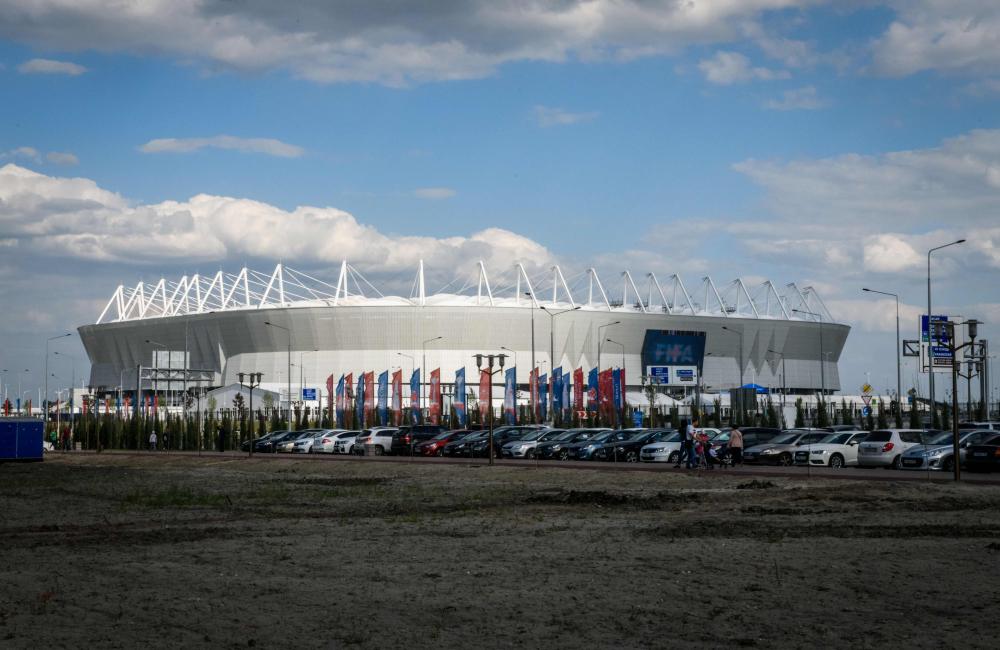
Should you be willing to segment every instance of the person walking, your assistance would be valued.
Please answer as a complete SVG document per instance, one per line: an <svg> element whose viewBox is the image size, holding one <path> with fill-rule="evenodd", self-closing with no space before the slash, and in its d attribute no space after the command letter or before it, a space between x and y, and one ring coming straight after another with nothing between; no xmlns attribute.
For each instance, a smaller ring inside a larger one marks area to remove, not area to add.
<svg viewBox="0 0 1000 650"><path fill-rule="evenodd" d="M71 447L70 437L70 430L68 426L64 425L62 432L62 448L64 452L69 451Z"/></svg>
<svg viewBox="0 0 1000 650"><path fill-rule="evenodd" d="M680 424L681 438L681 442L676 464L675 464L674 468L680 468L682 463L688 463L692 445L690 443L687 433L688 426L687 424L687 420L681 420Z"/></svg>
<svg viewBox="0 0 1000 650"><path fill-rule="evenodd" d="M743 465L743 452L744 444L743 435L739 428L739 425L734 424L730 434L728 445L732 466Z"/></svg>
<svg viewBox="0 0 1000 650"><path fill-rule="evenodd" d="M157 435L154 429L149 436L149 447L151 451L155 451L157 444Z"/></svg>
<svg viewBox="0 0 1000 650"><path fill-rule="evenodd" d="M688 441L688 450L689 448L687 467L689 469L696 469L700 464L701 458L697 448L699 442L697 439L697 429L696 431L697 420L687 422L685 426L685 440Z"/></svg>

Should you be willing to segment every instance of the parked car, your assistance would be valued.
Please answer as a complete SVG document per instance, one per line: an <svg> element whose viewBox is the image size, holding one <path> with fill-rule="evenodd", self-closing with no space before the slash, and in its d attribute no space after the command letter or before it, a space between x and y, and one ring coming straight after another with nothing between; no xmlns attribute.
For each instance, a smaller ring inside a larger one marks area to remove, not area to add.
<svg viewBox="0 0 1000 650"><path fill-rule="evenodd" d="M286 433L286 430L276 430L254 439L253 443L255 452L268 452L272 451L271 446L269 441L273 441L277 437ZM249 451L250 441L244 441L240 446L241 451Z"/></svg>
<svg viewBox="0 0 1000 650"><path fill-rule="evenodd" d="M966 468L970 471L995 471L1000 469L1000 435L996 435L980 443L968 446L966 457Z"/></svg>
<svg viewBox="0 0 1000 650"><path fill-rule="evenodd" d="M572 460L591 460L594 453L603 445L616 439L623 440L629 436L622 430L618 430L604 429L589 438L565 445L566 457L559 459Z"/></svg>
<svg viewBox="0 0 1000 650"><path fill-rule="evenodd" d="M441 425L417 424L419 425L404 426L397 429L393 434L389 451L393 455L412 455L414 451L413 447L420 443L431 439L447 431L447 428Z"/></svg>
<svg viewBox="0 0 1000 650"><path fill-rule="evenodd" d="M472 445L477 442L486 438L488 431L478 431L454 441L444 446L442 452L444 456L452 457L465 456L471 456Z"/></svg>
<svg viewBox="0 0 1000 650"><path fill-rule="evenodd" d="M256 443L254 448L255 452L268 453L276 453L278 444L282 443L287 438L294 438L299 433L294 431L280 430L272 433L276 434L266 438L263 438Z"/></svg>
<svg viewBox="0 0 1000 650"><path fill-rule="evenodd" d="M293 453L312 453L312 449L315 439L319 436L323 435L324 431L323 429L307 429L304 433L310 435L304 435L295 440L292 450Z"/></svg>
<svg viewBox="0 0 1000 650"><path fill-rule="evenodd" d="M370 454L379 456L388 454L391 448L392 442L392 438L397 429L393 427L376 427L364 430L356 437L354 448L356 453L360 455L366 455Z"/></svg>
<svg viewBox="0 0 1000 650"><path fill-rule="evenodd" d="M857 465L858 445L868 436L868 431L843 431L830 434L816 443L810 445L806 448L795 451L794 460L796 465L827 466L833 468L839 468Z"/></svg>
<svg viewBox="0 0 1000 650"><path fill-rule="evenodd" d="M914 446L906 450L902 455L900 462L900 468L908 470L923 470L951 472L954 468L954 453L953 432L944 431L930 437L926 437L923 444ZM959 463L965 464L967 457L967 449L971 446L980 444L997 435L997 431L987 430L959 430L960 456Z"/></svg>
<svg viewBox="0 0 1000 650"><path fill-rule="evenodd" d="M959 429L978 430L985 430L1000 431L1000 422L992 421L982 421L980 422L967 422L959 424Z"/></svg>
<svg viewBox="0 0 1000 650"><path fill-rule="evenodd" d="M599 460L619 462L639 462L641 449L648 444L669 438L675 432L671 429L626 429L621 432L627 434L623 438L609 440L596 449L592 456L592 460Z"/></svg>
<svg viewBox="0 0 1000 650"><path fill-rule="evenodd" d="M312 447L309 453L326 453L331 454L336 452L334 450L337 436L342 433L346 430L338 429L323 429L321 434L314 438Z"/></svg>
<svg viewBox="0 0 1000 650"><path fill-rule="evenodd" d="M306 438L310 438L316 433L312 430L297 430L275 442L277 452L282 453L290 453L294 452L296 443Z"/></svg>
<svg viewBox="0 0 1000 650"><path fill-rule="evenodd" d="M533 459L535 456L535 448L540 443L550 441L565 433L565 429L547 428L537 429L528 433L520 439L510 441L504 444L501 449L501 456L507 458L518 458Z"/></svg>
<svg viewBox="0 0 1000 650"><path fill-rule="evenodd" d="M535 452L535 457L539 459L552 459L567 460L569 455L567 446L591 438L605 430L600 428L578 428L567 430L563 435L558 437L553 440L536 445Z"/></svg>
<svg viewBox="0 0 1000 650"><path fill-rule="evenodd" d="M764 443L748 447L744 446L743 461L747 464L771 464L787 466L792 465L794 461L794 455L800 446L816 443L830 434L826 432L821 432L802 430L790 430Z"/></svg>
<svg viewBox="0 0 1000 650"><path fill-rule="evenodd" d="M357 437L361 432L354 430L347 430L336 435L334 443L333 453L338 454L355 454L355 444Z"/></svg>
<svg viewBox="0 0 1000 650"><path fill-rule="evenodd" d="M434 437L416 444L414 447L414 455L429 456L444 456L444 447L453 442L478 432L468 429L459 429L443 432Z"/></svg>
<svg viewBox="0 0 1000 650"><path fill-rule="evenodd" d="M902 454L910 448L923 443L925 431L916 429L886 429L873 431L859 446L858 468L890 467L897 470L900 466Z"/></svg>
<svg viewBox="0 0 1000 650"><path fill-rule="evenodd" d="M663 436L660 440L649 443L641 447L639 457L642 462L668 462L676 464L680 456L680 451L683 437L681 432L673 430L666 430Z"/></svg>
<svg viewBox="0 0 1000 650"><path fill-rule="evenodd" d="M743 436L744 449L769 442L774 438L783 433L780 429L765 427L741 427L740 430ZM723 430L710 440L713 445L721 447L720 451L724 450L728 445L732 429L728 428Z"/></svg>

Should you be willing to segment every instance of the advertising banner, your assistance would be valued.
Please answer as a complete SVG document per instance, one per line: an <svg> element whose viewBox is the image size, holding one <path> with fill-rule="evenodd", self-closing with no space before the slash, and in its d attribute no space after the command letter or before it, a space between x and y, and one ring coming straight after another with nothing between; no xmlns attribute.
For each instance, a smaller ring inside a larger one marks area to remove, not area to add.
<svg viewBox="0 0 1000 650"><path fill-rule="evenodd" d="M372 371L365 374L365 420L366 424L371 420L375 407L376 393L375 389L374 372Z"/></svg>
<svg viewBox="0 0 1000 650"><path fill-rule="evenodd" d="M414 369L410 382L410 399L411 419L413 424L421 423L422 415L420 407L420 369Z"/></svg>
<svg viewBox="0 0 1000 650"><path fill-rule="evenodd" d="M564 407L563 398L563 376L561 366L552 370L551 386L552 388L552 405L553 417L561 413Z"/></svg>
<svg viewBox="0 0 1000 650"><path fill-rule="evenodd" d="M587 410L593 413L598 412L599 380L599 372L598 368L592 368L589 372L587 394Z"/></svg>
<svg viewBox="0 0 1000 650"><path fill-rule="evenodd" d="M614 400L614 405L616 412L620 412L622 408L623 393L622 388L623 384L622 381L623 369L614 369L612 373L613 380Z"/></svg>
<svg viewBox="0 0 1000 650"><path fill-rule="evenodd" d="M704 357L706 337L704 332L690 333L680 333L668 330L646 330L642 350L643 367L654 366L696 366L701 369Z"/></svg>
<svg viewBox="0 0 1000 650"><path fill-rule="evenodd" d="M547 375L545 374L541 374L538 381L539 403L539 412L541 420L545 421L547 417L547 404L548 386Z"/></svg>
<svg viewBox="0 0 1000 650"><path fill-rule="evenodd" d="M345 374L342 374L337 384L336 389L335 407L336 427L339 428L344 428L345 402ZM350 379L346 379L348 383Z"/></svg>
<svg viewBox="0 0 1000 650"><path fill-rule="evenodd" d="M539 372L538 368L533 368L529 375L529 379L530 407L532 412L533 422L537 423L539 421L538 400L539 389L538 386L538 376Z"/></svg>
<svg viewBox="0 0 1000 650"><path fill-rule="evenodd" d="M613 372L610 368L599 372L599 388L598 395L599 409L601 416L606 424L613 422L614 408L613 402L614 394L614 387Z"/></svg>
<svg viewBox="0 0 1000 650"><path fill-rule="evenodd" d="M455 374L455 390L453 402L453 406L459 426L463 428L467 425L468 418L466 401L467 399L465 373L464 367L457 370Z"/></svg>
<svg viewBox="0 0 1000 650"><path fill-rule="evenodd" d="M920 356L921 372L927 373L932 367L935 372L952 372L953 355L948 346L956 343L949 339L948 332L946 328L943 335L932 338L927 315L920 315ZM930 320L934 322L949 323L949 315L934 315Z"/></svg>
<svg viewBox="0 0 1000 650"><path fill-rule="evenodd" d="M355 412L359 429L363 429L366 427L365 416L365 407L366 373L361 373L358 378L357 387L355 398Z"/></svg>
<svg viewBox="0 0 1000 650"><path fill-rule="evenodd" d="M574 384L575 388L574 397L574 410L581 411L584 409L584 393L586 389L584 385L584 373L581 366L574 371Z"/></svg>
<svg viewBox="0 0 1000 650"><path fill-rule="evenodd" d="M487 420L487 413L489 413L491 408L490 391L491 377L490 372L487 368L486 370L480 370L479 389L479 400L480 410L484 424Z"/></svg>
<svg viewBox="0 0 1000 650"><path fill-rule="evenodd" d="M572 406L571 384L572 376L568 371L563 377L562 386L562 402L563 412L571 410Z"/></svg>
<svg viewBox="0 0 1000 650"><path fill-rule="evenodd" d="M507 425L516 425L516 368L508 368L505 373L504 411Z"/></svg>
<svg viewBox="0 0 1000 650"><path fill-rule="evenodd" d="M430 372L429 400L430 398L429 410L430 422L435 425L440 424L441 408L440 368L434 370Z"/></svg>
<svg viewBox="0 0 1000 650"><path fill-rule="evenodd" d="M391 407L393 424L398 427L401 423L402 413L402 369L394 371L392 378L392 398Z"/></svg>
<svg viewBox="0 0 1000 650"><path fill-rule="evenodd" d="M327 418L331 423L334 419L334 378L332 374L327 377L326 384L327 408Z"/></svg>
<svg viewBox="0 0 1000 650"><path fill-rule="evenodd" d="M388 425L388 371L383 371L378 378L378 405L377 405L379 421L382 426Z"/></svg>

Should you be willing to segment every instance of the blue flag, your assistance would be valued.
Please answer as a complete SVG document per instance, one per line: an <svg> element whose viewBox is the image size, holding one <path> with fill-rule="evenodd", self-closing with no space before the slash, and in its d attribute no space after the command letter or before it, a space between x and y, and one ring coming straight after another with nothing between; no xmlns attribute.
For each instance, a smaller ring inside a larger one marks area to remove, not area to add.
<svg viewBox="0 0 1000 650"><path fill-rule="evenodd" d="M336 411L336 424L337 428L344 428L345 410L345 376L342 374L338 382L336 390L335 413Z"/></svg>
<svg viewBox="0 0 1000 650"><path fill-rule="evenodd" d="M382 426L388 425L388 371L383 371L378 378L378 384L377 395L378 403L377 405L380 422Z"/></svg>
<svg viewBox="0 0 1000 650"><path fill-rule="evenodd" d="M464 367L457 370L455 374L455 392L453 402L453 407L455 410L459 426L464 428L467 423L467 403L466 386L465 369Z"/></svg>
<svg viewBox="0 0 1000 650"><path fill-rule="evenodd" d="M588 379L587 402L587 410L595 413L598 409L599 381L599 372L597 368L594 368L589 371Z"/></svg>
<svg viewBox="0 0 1000 650"><path fill-rule="evenodd" d="M359 429L364 429L366 425L364 418L365 386L365 373L363 372L359 374L357 388L355 398L355 411Z"/></svg>
<svg viewBox="0 0 1000 650"><path fill-rule="evenodd" d="M415 369L411 375L410 388L410 399L412 424L418 424L421 422L420 397L420 369Z"/></svg>
<svg viewBox="0 0 1000 650"><path fill-rule="evenodd" d="M539 413L542 421L546 421L547 411L547 400L548 388L547 375L543 373L539 378Z"/></svg>
<svg viewBox="0 0 1000 650"><path fill-rule="evenodd" d="M563 376L561 366L552 370L552 405L553 417L557 414L561 414L563 407L563 396L562 392Z"/></svg>
<svg viewBox="0 0 1000 650"><path fill-rule="evenodd" d="M615 411L615 420L617 420L622 409L622 392L621 373L620 369L613 369L613 387L614 393L613 395Z"/></svg>
<svg viewBox="0 0 1000 650"><path fill-rule="evenodd" d="M504 410L507 425L516 425L516 368L511 367L505 371L505 379Z"/></svg>

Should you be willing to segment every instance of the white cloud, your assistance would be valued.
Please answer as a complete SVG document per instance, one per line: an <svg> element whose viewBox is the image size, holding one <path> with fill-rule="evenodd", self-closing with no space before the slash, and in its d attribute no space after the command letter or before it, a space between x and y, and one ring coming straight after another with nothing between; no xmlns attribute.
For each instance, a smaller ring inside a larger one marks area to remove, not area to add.
<svg viewBox="0 0 1000 650"><path fill-rule="evenodd" d="M78 64L70 62L46 59L36 58L23 63L18 66L18 71L24 74L63 74L73 76L77 76L86 72L87 68Z"/></svg>
<svg viewBox="0 0 1000 650"><path fill-rule="evenodd" d="M454 189L445 187L429 187L425 188L419 188L414 191L414 195L419 198L433 200L439 200L448 199L454 197L457 193Z"/></svg>
<svg viewBox="0 0 1000 650"><path fill-rule="evenodd" d="M811 86L807 86L801 88L788 90L784 91L780 99L773 99L765 102L764 107L771 110L779 110L783 111L794 110L813 110L823 108L828 104L819 98L815 87Z"/></svg>
<svg viewBox="0 0 1000 650"><path fill-rule="evenodd" d="M876 73L888 76L904 76L924 70L962 73L993 72L1000 63L1000 5L993 0L890 0L897 16L885 31L873 44L872 67Z"/></svg>
<svg viewBox="0 0 1000 650"><path fill-rule="evenodd" d="M245 153L260 153L280 157L298 157L304 154L304 149L298 146L286 143L276 139L264 138L243 138L227 135L220 135L212 137L196 138L165 138L152 140L140 146L139 150L145 153L188 153L197 151L204 148L212 148L239 151Z"/></svg>
<svg viewBox="0 0 1000 650"><path fill-rule="evenodd" d="M0 38L63 50L119 51L170 56L179 60L199 63L210 69L248 71L286 70L299 77L323 83L367 81L396 85L487 76L504 63L523 61L622 60L673 53L689 45L731 42L739 38L747 24L761 20L768 14L812 3L808 0L750 0L714 2L645 2L638 0L566 0L562 2L521 2L509 0L470 0L463 2L400 3L387 0L333 3L322 0L303 0L286 7L267 2L208 2L189 0L124 3L117 0L89 0L85 2L0 0Z"/></svg>
<svg viewBox="0 0 1000 650"><path fill-rule="evenodd" d="M572 112L559 108L549 107L538 105L533 108L536 123L541 127L564 126L590 121L598 117L599 112Z"/></svg>
<svg viewBox="0 0 1000 650"><path fill-rule="evenodd" d="M891 298L879 297L869 298L835 299L826 301L828 308L843 320L870 332L877 332L896 333L896 301ZM899 308L900 327L904 333L913 329L918 321L920 315L926 313L926 306L912 305L900 301Z"/></svg>
<svg viewBox="0 0 1000 650"><path fill-rule="evenodd" d="M301 206L289 211L254 200L201 194L184 201L170 201L149 205L137 205L87 179L46 176L9 163L0 169L0 231L8 238L18 239L21 247L37 253L58 255L63 258L141 265L150 264L213 262L229 259L295 259L298 266L323 265L349 259L356 267L389 271L414 268L419 259L433 260L435 266L450 270L467 266L469 260L483 259L489 265L507 268L519 260L536 269L552 262L552 256L544 246L515 233L492 227L466 237L390 236L360 222L352 215L336 208Z"/></svg>
<svg viewBox="0 0 1000 650"><path fill-rule="evenodd" d="M41 162L40 152L36 148L28 146L22 146L0 154L0 158L25 158L37 163Z"/></svg>
<svg viewBox="0 0 1000 650"><path fill-rule="evenodd" d="M756 80L766 80L784 79L790 76L787 71L777 71L762 67L754 67L746 56L737 52L718 51L713 57L700 61L698 67L709 82L722 85L728 85Z"/></svg>
<svg viewBox="0 0 1000 650"><path fill-rule="evenodd" d="M877 272L898 272L919 267L924 258L911 245L898 235L892 234L879 234L864 242L864 264L867 269Z"/></svg>
<svg viewBox="0 0 1000 650"><path fill-rule="evenodd" d="M75 165L79 163L79 160L77 156L68 152L50 152L46 154L46 160L49 162L60 165Z"/></svg>

